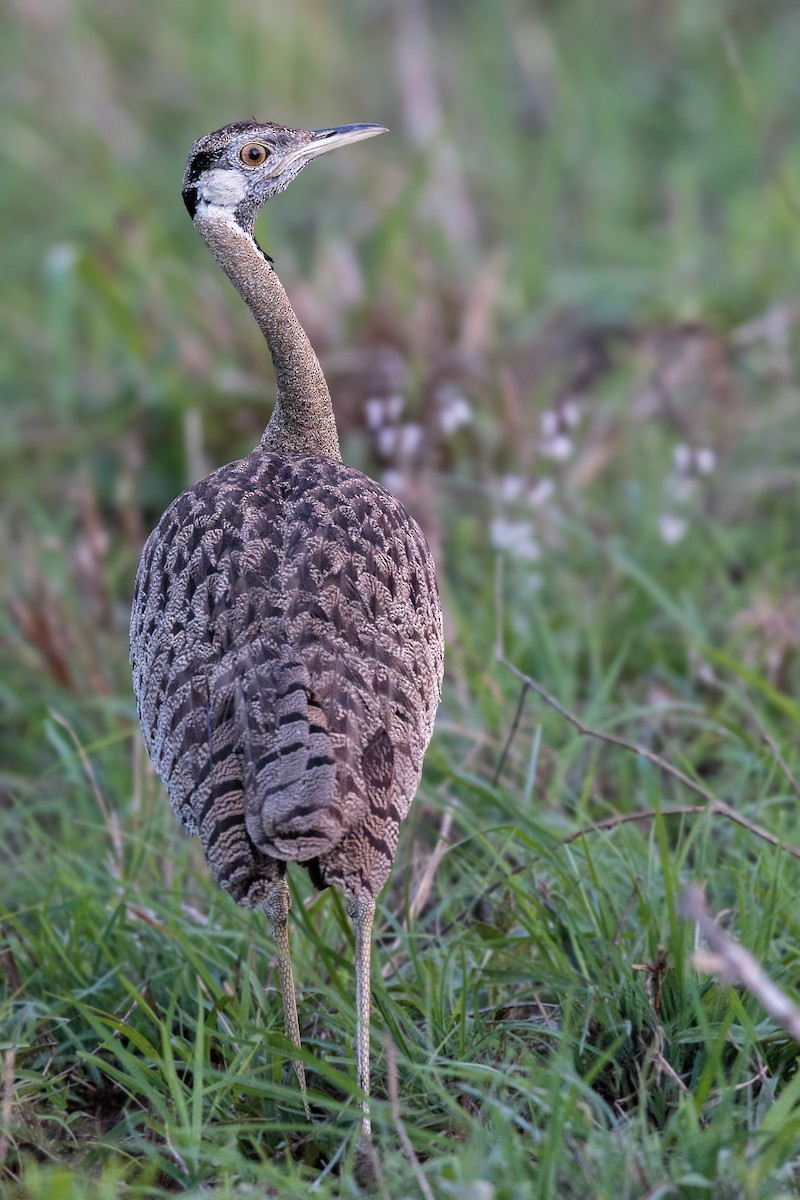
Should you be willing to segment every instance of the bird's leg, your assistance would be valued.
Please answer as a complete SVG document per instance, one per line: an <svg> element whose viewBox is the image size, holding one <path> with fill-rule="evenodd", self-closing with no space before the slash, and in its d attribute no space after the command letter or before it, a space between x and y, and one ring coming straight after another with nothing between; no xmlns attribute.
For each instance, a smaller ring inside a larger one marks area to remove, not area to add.
<svg viewBox="0 0 800 1200"><path fill-rule="evenodd" d="M359 1102L362 1109L362 1136L368 1142L371 1138L371 1125L369 1113L370 1069L370 1010L371 1006L370 975L371 936L376 900L368 893L362 892L348 899L347 910L353 921L355 937L356 1002L357 1013L356 1050L357 1083L365 1098Z"/></svg>
<svg viewBox="0 0 800 1200"><path fill-rule="evenodd" d="M284 1010L284 1034L299 1051L301 1045L300 1032L288 934L288 913L292 903L287 880L283 878L276 882L262 906L268 918L277 953ZM293 1065L299 1085L306 1118L310 1121L311 1115L307 1097L307 1090L304 1066L300 1059L295 1059Z"/></svg>

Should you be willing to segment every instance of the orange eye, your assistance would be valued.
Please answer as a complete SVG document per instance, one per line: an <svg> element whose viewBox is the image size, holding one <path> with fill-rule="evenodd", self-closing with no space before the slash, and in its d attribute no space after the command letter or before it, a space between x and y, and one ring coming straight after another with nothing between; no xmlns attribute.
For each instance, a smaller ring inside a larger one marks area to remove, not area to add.
<svg viewBox="0 0 800 1200"><path fill-rule="evenodd" d="M270 152L263 144L252 142L243 146L240 152L240 159L247 167L259 167L265 162Z"/></svg>

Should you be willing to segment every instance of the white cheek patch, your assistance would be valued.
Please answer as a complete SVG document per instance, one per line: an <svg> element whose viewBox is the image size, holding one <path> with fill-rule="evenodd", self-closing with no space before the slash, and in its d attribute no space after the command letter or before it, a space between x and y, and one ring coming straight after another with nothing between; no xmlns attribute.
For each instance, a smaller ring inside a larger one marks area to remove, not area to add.
<svg viewBox="0 0 800 1200"><path fill-rule="evenodd" d="M244 236L243 230L237 222L232 209L200 200L196 208L194 220L210 220L224 224L233 231Z"/></svg>
<svg viewBox="0 0 800 1200"><path fill-rule="evenodd" d="M244 198L247 190L246 182L242 176L235 171L226 169L217 168L208 171L203 174L198 182L198 198L204 201L208 204L234 210Z"/></svg>

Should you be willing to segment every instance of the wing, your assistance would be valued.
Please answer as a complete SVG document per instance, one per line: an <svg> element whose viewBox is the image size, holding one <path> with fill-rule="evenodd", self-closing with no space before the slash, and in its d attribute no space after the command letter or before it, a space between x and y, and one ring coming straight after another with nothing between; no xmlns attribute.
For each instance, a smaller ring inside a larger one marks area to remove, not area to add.
<svg viewBox="0 0 800 1200"><path fill-rule="evenodd" d="M370 804L393 797L398 813L404 816L417 784L441 685L441 622L432 567L422 535L396 500L363 475L331 460L258 453L220 470L175 501L144 548L130 625L134 684L147 747L185 827L199 831L215 874L227 869L225 859L264 856L305 861L324 855L363 820Z"/></svg>

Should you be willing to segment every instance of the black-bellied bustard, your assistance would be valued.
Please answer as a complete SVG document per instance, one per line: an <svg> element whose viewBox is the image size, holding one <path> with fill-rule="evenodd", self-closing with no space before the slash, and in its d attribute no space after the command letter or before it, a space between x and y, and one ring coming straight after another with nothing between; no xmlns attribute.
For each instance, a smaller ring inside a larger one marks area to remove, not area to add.
<svg viewBox="0 0 800 1200"><path fill-rule="evenodd" d="M257 320L269 347L277 382L277 402L259 446L246 458L219 468L171 503L143 548L130 621L133 680L147 750L186 829L199 834L214 878L242 907L262 906L270 921L279 960L287 1037L299 1048L300 1037L287 930L290 895L285 876L287 862L303 864L317 887L339 884L355 929L358 1083L363 1095L363 1131L369 1137L370 942L376 897L388 879L402 822L416 793L440 695L443 664L442 622L433 564L424 536L402 505L375 481L342 463L330 394L318 360L252 230L259 207L286 187L313 157L384 131L377 125L353 125L307 132L252 120L230 125L195 142L188 159L182 194L196 229ZM308 1112L303 1065L294 1063Z"/></svg>

